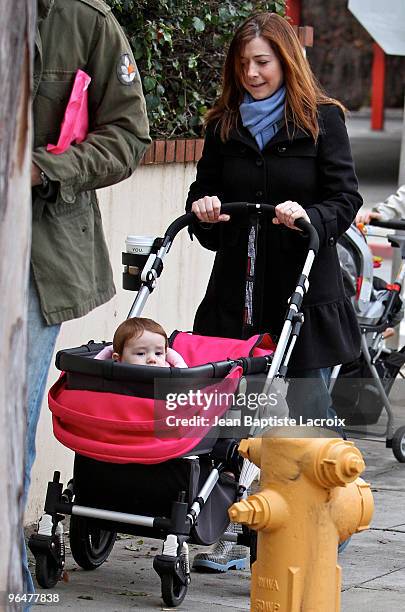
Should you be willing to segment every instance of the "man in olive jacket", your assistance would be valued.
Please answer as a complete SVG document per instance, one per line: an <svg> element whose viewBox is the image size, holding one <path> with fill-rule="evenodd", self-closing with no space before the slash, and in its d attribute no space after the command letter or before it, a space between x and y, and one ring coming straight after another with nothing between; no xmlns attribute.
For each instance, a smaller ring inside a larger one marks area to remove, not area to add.
<svg viewBox="0 0 405 612"><path fill-rule="evenodd" d="M108 6L100 0L38 0L38 23L34 76L33 109L34 121L33 182L40 187L33 192L32 269L44 317L48 325L55 324L84 315L113 296L115 291L95 193L94 189L117 183L131 175L149 143L148 126L140 79L133 60L129 44ZM57 155L47 152L46 145L57 142L63 117L76 73L79 68L85 71L91 78L88 94L89 133L85 141L78 145L72 145L65 153ZM44 173L44 186L41 185L40 171Z"/></svg>
<svg viewBox="0 0 405 612"><path fill-rule="evenodd" d="M115 290L95 189L118 183L132 174L150 142L147 117L141 82L127 39L107 5L101 0L37 0L37 28L36 32L33 95L34 138L31 175L32 189L32 241L28 320L28 391L27 442L24 487L24 499L28 491L31 469L35 456L35 434L50 362L61 323L86 314L113 297ZM47 144L56 144L76 73L79 68L91 77L88 93L89 132L83 143L72 143L65 152L57 155L47 151ZM25 565L24 581L27 592L33 592L32 580Z"/></svg>

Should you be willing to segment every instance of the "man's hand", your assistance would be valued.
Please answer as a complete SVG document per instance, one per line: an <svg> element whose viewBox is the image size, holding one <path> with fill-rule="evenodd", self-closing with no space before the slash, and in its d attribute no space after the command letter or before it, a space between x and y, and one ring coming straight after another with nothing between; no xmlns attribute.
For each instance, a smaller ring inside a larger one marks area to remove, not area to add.
<svg viewBox="0 0 405 612"><path fill-rule="evenodd" d="M41 185L42 181L41 180L40 172L41 172L40 168L33 163L31 165L31 187Z"/></svg>
<svg viewBox="0 0 405 612"><path fill-rule="evenodd" d="M371 211L364 210L359 212L358 213L355 220L356 224L369 224L371 219L381 219L381 215L380 213Z"/></svg>

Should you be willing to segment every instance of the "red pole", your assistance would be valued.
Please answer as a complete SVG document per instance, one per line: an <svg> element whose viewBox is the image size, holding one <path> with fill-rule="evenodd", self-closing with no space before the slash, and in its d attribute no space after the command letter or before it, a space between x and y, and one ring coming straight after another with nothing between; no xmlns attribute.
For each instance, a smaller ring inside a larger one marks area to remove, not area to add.
<svg viewBox="0 0 405 612"><path fill-rule="evenodd" d="M286 16L290 18L290 23L297 26L300 24L301 12L301 0L286 0Z"/></svg>
<svg viewBox="0 0 405 612"><path fill-rule="evenodd" d="M384 126L384 101L385 79L385 55L383 50L377 43L373 43L372 83L371 102L371 130L383 130Z"/></svg>

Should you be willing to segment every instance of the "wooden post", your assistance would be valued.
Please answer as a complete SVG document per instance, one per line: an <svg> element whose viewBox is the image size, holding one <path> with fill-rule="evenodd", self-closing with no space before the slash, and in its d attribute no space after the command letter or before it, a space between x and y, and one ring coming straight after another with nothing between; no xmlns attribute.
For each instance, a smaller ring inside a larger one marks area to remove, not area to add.
<svg viewBox="0 0 405 612"><path fill-rule="evenodd" d="M371 130L383 130L384 126L384 104L385 82L385 54L381 47L377 43L373 43L372 83L371 104Z"/></svg>
<svg viewBox="0 0 405 612"><path fill-rule="evenodd" d="M25 378L26 342L26 309L30 246L31 208L30 172L31 156L31 118L30 104L31 72L36 3L31 0L13 0L13 2L2 2L0 6L0 79L2 90L0 101L1 148L0 153L0 291L2 307L0 321L0 512L2 524L0 554L0 610L21 610L21 604L7 606L7 600L3 601L6 593L22 593L21 548L20 532L23 521L22 490L26 412L26 382Z"/></svg>
<svg viewBox="0 0 405 612"><path fill-rule="evenodd" d="M286 16L290 18L291 25L299 25L301 18L301 0L286 0Z"/></svg>

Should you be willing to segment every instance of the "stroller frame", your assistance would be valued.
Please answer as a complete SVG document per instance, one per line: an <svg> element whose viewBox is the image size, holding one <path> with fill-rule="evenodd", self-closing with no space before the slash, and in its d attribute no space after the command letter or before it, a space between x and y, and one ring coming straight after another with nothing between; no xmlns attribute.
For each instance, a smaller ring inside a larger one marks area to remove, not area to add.
<svg viewBox="0 0 405 612"><path fill-rule="evenodd" d="M76 552L83 569L95 569L106 560L113 546L117 531L136 534L163 538L161 554L155 556L153 566L160 577L164 603L169 606L177 606L184 600L190 580L190 568L188 552L188 542L192 541L192 531L206 502L225 469L233 469L235 474L240 473L240 458L237 451L238 441L228 440L228 445L223 446L219 457L213 456L212 470L190 505L184 500L184 492L180 493L178 500L171 503L171 517L146 516L79 505L74 500L74 483L71 479L65 489L60 481L60 472L55 471L52 481L48 483L44 513L39 521L38 530L29 540L29 546L36 559L36 578L43 588L52 588L60 578L65 565L65 550L62 520L68 515L86 522L82 526L81 540L88 554ZM267 361L267 377L263 391L267 393L274 378L285 376L290 358L304 320L300 308L309 286L308 276L319 247L319 240L315 227L300 218L295 225L303 230L309 239L308 252L302 272L289 302L282 331L275 352ZM175 236L195 219L193 213L187 213L174 221L166 231L164 237L155 241L157 247L149 258L141 274L141 284L127 318L139 316L163 269L163 261L170 249ZM275 217L275 207L265 204L231 203L222 206L222 213L266 214ZM224 540L250 545L251 535L247 530L240 534L225 532L220 537ZM240 481L235 484L238 499L242 498L247 487ZM240 365L249 372L249 362L254 362L255 358L241 360ZM180 459L194 460L194 455ZM127 262L127 254L123 254L123 263ZM73 543L71 522L71 549ZM89 526L88 521L93 521L93 527Z"/></svg>
<svg viewBox="0 0 405 612"><path fill-rule="evenodd" d="M397 295L401 296L405 278L405 222L397 221L380 221L373 219L370 225L387 229L398 230L394 233L386 237L393 247L400 249L402 263L395 279L391 286L393 288L390 299L386 302L384 311L378 321L374 324L367 324L362 312L364 308L365 301L361 291L359 297L359 306L356 311L358 315L361 334L361 354L364 358L388 418L385 433L372 433L373 437L386 437L386 447L392 449L394 455L399 462L405 462L405 425L395 429L395 419L392 406L388 396L390 389L386 390L382 382L376 366L377 361L384 352L388 355L392 352L383 347L383 333L390 325L390 317L394 304ZM338 365L333 368L329 391L332 393L342 366ZM368 279L372 278L372 273L366 263L362 262L367 269L361 271ZM349 427L346 432L362 435L366 435L369 433L358 429L353 430ZM369 248L364 241L364 249ZM350 230L346 233L350 236ZM366 287L366 292L370 290Z"/></svg>

